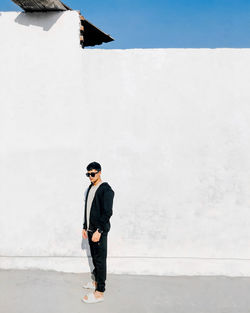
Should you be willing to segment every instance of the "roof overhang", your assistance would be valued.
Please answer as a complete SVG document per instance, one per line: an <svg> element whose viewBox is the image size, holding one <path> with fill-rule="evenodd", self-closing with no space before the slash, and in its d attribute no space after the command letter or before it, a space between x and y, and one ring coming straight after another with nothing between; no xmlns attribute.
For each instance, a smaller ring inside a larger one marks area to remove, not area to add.
<svg viewBox="0 0 250 313"><path fill-rule="evenodd" d="M79 12L81 22L80 37L80 43L83 48L89 46L101 45L103 43L107 43L115 40L111 36L105 33L85 19ZM29 12L37 12L58 11L62 11L73 10L59 0L11 0L16 4L21 7L24 11Z"/></svg>
<svg viewBox="0 0 250 313"><path fill-rule="evenodd" d="M92 24L82 16L80 14L81 23L82 27L81 28L81 33L82 37L81 40L81 44L83 48L89 46L101 45L103 43L107 43L115 40L109 35L105 33L98 28Z"/></svg>
<svg viewBox="0 0 250 313"><path fill-rule="evenodd" d="M71 9L59 0L12 0L12 1L23 9L28 12L37 11L64 11L69 10Z"/></svg>

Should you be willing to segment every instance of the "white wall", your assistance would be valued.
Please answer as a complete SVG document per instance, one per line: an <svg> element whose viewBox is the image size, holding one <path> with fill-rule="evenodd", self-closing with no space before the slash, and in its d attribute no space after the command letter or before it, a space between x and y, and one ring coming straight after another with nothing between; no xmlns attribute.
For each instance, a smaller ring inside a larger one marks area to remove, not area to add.
<svg viewBox="0 0 250 313"><path fill-rule="evenodd" d="M103 165L103 180L108 181L115 191L114 214L111 220L108 249L108 271L114 273L129 273L167 275L250 275L249 221L250 185L250 95L249 91L250 69L250 49L191 49L81 50L79 43L79 18L76 12L34 14L0 13L1 66L0 75L0 214L0 268L38 268L77 272L89 271L85 242L81 238L83 211L83 195L88 183L85 173L85 166L94 159Z"/></svg>

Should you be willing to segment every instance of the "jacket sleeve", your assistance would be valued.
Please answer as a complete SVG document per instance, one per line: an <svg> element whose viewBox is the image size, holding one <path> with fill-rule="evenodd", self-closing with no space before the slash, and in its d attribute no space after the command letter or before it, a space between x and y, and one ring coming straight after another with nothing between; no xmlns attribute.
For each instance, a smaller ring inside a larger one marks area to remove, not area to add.
<svg viewBox="0 0 250 313"><path fill-rule="evenodd" d="M85 229L87 229L86 218L85 213L85 209L84 211L83 224L83 229L87 230Z"/></svg>
<svg viewBox="0 0 250 313"><path fill-rule="evenodd" d="M85 190L84 195L84 205L83 220L83 229L87 230L85 229L87 229L86 214L86 209L85 211L86 206L87 198L90 187L89 187Z"/></svg>
<svg viewBox="0 0 250 313"><path fill-rule="evenodd" d="M103 204L102 213L100 219L100 225L98 228L102 231L104 230L105 224L109 222L109 220L113 213L112 206L113 208L113 204L114 192L112 189L107 189L104 193L103 200Z"/></svg>
<svg viewBox="0 0 250 313"><path fill-rule="evenodd" d="M87 226L85 222L83 220L83 229L87 230Z"/></svg>

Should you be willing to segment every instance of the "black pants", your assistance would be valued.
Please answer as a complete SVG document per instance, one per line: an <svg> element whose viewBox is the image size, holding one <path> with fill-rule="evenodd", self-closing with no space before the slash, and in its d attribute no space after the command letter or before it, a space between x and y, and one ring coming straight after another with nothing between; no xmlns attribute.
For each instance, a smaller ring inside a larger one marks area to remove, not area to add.
<svg viewBox="0 0 250 313"><path fill-rule="evenodd" d="M92 273L97 284L96 290L101 292L105 292L106 269L107 268L106 264L107 254L107 233L102 233L99 241L94 243L91 239L93 235L93 232L89 231L88 232L88 239L94 268Z"/></svg>

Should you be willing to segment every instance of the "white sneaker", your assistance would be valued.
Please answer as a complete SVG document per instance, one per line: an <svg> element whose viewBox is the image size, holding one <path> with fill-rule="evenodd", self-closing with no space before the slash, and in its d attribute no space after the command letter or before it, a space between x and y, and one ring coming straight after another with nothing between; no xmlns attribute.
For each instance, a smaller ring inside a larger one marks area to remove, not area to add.
<svg viewBox="0 0 250 313"><path fill-rule="evenodd" d="M86 303L96 303L104 301L104 297L103 296L99 298L96 298L94 294L92 293L91 293L87 295L88 299L87 300L83 298L81 300Z"/></svg>
<svg viewBox="0 0 250 313"><path fill-rule="evenodd" d="M94 281L91 281L87 283L83 286L83 288L88 289L95 289Z"/></svg>

